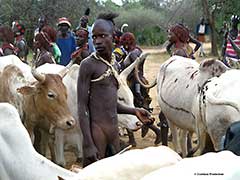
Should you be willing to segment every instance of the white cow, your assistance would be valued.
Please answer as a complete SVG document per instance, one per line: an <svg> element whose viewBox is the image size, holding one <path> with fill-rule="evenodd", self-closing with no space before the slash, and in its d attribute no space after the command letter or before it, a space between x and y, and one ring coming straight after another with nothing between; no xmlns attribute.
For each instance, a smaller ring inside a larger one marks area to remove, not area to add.
<svg viewBox="0 0 240 180"><path fill-rule="evenodd" d="M227 102L238 96L235 92L234 96L230 91L237 91L236 85L239 84L238 80L232 82L234 85L229 86L229 92L226 88L224 89L219 85L215 87L215 82L220 83L225 75L228 77L236 79L226 71L229 69L221 62L217 60L205 60L200 64L190 59L178 56L173 56L161 65L157 80L158 101L162 111L168 120L169 126L173 136L173 142L175 150L179 152L178 142L177 127L183 130L182 131L181 147L184 158L187 154L186 149L186 136L188 131L192 133L195 132L198 134L199 142L198 148L201 144L201 151L204 147L205 134L208 133L214 143L215 149L219 151L220 136L223 136L227 128L232 123L233 119L238 120L230 112L233 108L230 106L217 105L218 109L208 108L208 90L205 94L205 89L209 89L209 93L218 89L214 94L215 95L221 92L225 95L224 91L230 93L225 99ZM226 113L223 120L223 115L219 113L219 111L224 112L230 108L229 112ZM227 83L227 79L223 81ZM228 115L229 119L225 119ZM210 127L214 125L214 129ZM220 100L222 100L223 95Z"/></svg>
<svg viewBox="0 0 240 180"><path fill-rule="evenodd" d="M240 96L239 92L240 86L240 79L238 78L240 75L240 70L231 69L224 73L219 77L209 79L209 81L204 87L201 94L200 92L196 98L195 105L193 111L197 118L202 121L197 121L200 132L201 138L202 140L205 135L204 130L209 134L213 143L215 150L221 150L221 139L225 134L227 129L232 123L240 120Z"/></svg>
<svg viewBox="0 0 240 180"><path fill-rule="evenodd" d="M201 179L208 180L235 180L240 179L240 166L239 168L240 161L240 157L235 155L229 151L224 151L217 153L209 153L196 157L183 159L175 164L171 166L164 167L152 172L140 179L143 180L148 180L167 179L171 180L176 179L182 179L203 180Z"/></svg>
<svg viewBox="0 0 240 180"><path fill-rule="evenodd" d="M151 172L160 168L172 165L180 161L181 157L175 152L169 148L165 146L161 146L157 147L150 147L143 149L137 149L128 151L122 154L118 154L108 158L103 159L92 164L79 171L76 177L67 179L64 180L116 180L138 180L145 175Z"/></svg>
<svg viewBox="0 0 240 180"><path fill-rule="evenodd" d="M15 107L7 103L0 103L0 142L1 146L0 151L0 179L3 180L58 180L58 176L66 178L74 177L75 173L73 173L56 165L41 155L36 152L33 147L28 133L23 125L21 121L18 113Z"/></svg>
<svg viewBox="0 0 240 180"><path fill-rule="evenodd" d="M24 76L26 79L26 81L31 81L35 80L31 72L31 67L25 63L22 62L17 56L13 55L7 55L9 56L4 56L0 57L0 72L3 71L4 68L8 65L13 64L17 66L22 71Z"/></svg>
<svg viewBox="0 0 240 180"><path fill-rule="evenodd" d="M77 127L67 131L57 128L55 130L55 149L56 153L55 154L57 158L53 160L58 164L63 166L65 165L64 152L64 144L67 145L74 146L77 148L76 155L79 161L82 156L82 134L80 129L79 122L77 122ZM78 77L79 65L76 64L69 68L69 72L64 76L63 81L67 89L68 95L68 104L71 112L74 118L78 120L77 99L77 79ZM118 102L122 103L131 107L134 107L133 100L133 95L130 89L127 84L127 77L134 68L134 63L124 70L119 76L120 86L118 92ZM142 123L138 120L136 116L125 114L118 114L119 126L127 128L131 130L137 130L141 127ZM37 68L37 71L44 73L57 73L61 71L66 67L54 64L45 64Z"/></svg>

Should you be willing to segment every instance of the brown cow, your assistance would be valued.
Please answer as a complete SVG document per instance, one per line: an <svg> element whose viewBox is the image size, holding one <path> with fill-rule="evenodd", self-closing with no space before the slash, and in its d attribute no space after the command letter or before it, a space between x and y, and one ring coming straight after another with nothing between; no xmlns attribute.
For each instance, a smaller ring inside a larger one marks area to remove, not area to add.
<svg viewBox="0 0 240 180"><path fill-rule="evenodd" d="M37 73L35 69L32 72L33 77L38 81L27 81L20 68L12 64L5 67L0 75L0 102L8 102L14 105L18 110L22 120L30 135L32 142L34 142L34 135L33 131L36 126L42 126L42 124L48 124L47 127L49 131L49 124L63 129L67 129L71 128L75 125L75 121L71 114L67 105L67 95L66 88L62 82L62 78L58 75L54 74L44 74Z"/></svg>

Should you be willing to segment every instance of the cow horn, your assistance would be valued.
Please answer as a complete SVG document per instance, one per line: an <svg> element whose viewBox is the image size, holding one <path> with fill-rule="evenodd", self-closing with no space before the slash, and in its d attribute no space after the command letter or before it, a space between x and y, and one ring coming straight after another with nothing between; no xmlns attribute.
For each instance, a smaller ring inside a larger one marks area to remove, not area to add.
<svg viewBox="0 0 240 180"><path fill-rule="evenodd" d="M135 61L121 72L120 75L122 78L123 79L126 81L127 78L130 73L131 73L135 66L137 62L137 58ZM144 58L144 59L150 54L148 53L142 53L140 57L140 58ZM126 62L130 61L129 59L129 55L131 54L128 54L126 58L125 57L124 62Z"/></svg>
<svg viewBox="0 0 240 180"><path fill-rule="evenodd" d="M124 28L129 26L127 25L129 24L124 23L121 27L120 30L123 34L124 32Z"/></svg>
<svg viewBox="0 0 240 180"><path fill-rule="evenodd" d="M58 73L62 78L69 72L69 68L66 67L64 68Z"/></svg>
<svg viewBox="0 0 240 180"><path fill-rule="evenodd" d="M150 84L146 84L143 82L142 81L139 76L139 71L138 67L140 63L144 63L145 60L148 54L149 53L143 53L140 57L136 59L135 70L135 75L137 79L138 82L144 87L149 89L150 88L154 87L157 83L157 79L155 77L155 80Z"/></svg>
<svg viewBox="0 0 240 180"><path fill-rule="evenodd" d="M38 72L37 71L34 67L31 72L32 72L32 74L36 80L40 81L41 82L45 81L45 75Z"/></svg>
<svg viewBox="0 0 240 180"><path fill-rule="evenodd" d="M61 70L58 74L63 78L69 71L70 67L73 65L76 60L77 59L71 59L69 63L67 64L65 68Z"/></svg>
<svg viewBox="0 0 240 180"><path fill-rule="evenodd" d="M239 57L240 55L240 49L232 39L230 36L228 38L233 48L236 52L238 55Z"/></svg>

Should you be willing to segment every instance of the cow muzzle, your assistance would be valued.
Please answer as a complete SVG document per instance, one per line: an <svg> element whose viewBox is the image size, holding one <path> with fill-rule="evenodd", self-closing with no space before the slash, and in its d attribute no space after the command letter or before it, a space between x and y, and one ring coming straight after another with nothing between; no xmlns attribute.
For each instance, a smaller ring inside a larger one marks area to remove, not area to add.
<svg viewBox="0 0 240 180"><path fill-rule="evenodd" d="M70 129L74 127L75 127L76 123L76 121L73 117L70 117L66 118L61 121L57 124L58 127L62 129Z"/></svg>

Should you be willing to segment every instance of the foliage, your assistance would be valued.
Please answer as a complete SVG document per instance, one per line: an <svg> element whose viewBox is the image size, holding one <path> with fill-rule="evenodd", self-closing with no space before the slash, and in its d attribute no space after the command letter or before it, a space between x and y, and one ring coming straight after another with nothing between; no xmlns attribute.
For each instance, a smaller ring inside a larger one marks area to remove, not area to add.
<svg viewBox="0 0 240 180"><path fill-rule="evenodd" d="M153 27L146 28L141 31L136 31L135 35L137 36L137 40L139 43L140 44L150 46L154 46L162 44L166 41L166 32L164 32L157 26Z"/></svg>
<svg viewBox="0 0 240 180"><path fill-rule="evenodd" d="M77 27L81 16L83 15L86 8L90 7L91 11L90 16L90 24L92 24L99 13L109 11L117 12L121 15L116 20L117 27L121 27L124 22L129 24L128 30L135 34L139 43L145 45L159 45L159 43L163 43L167 38L166 30L171 25L177 22L184 23L192 32L195 32L196 26L201 16L208 18L204 12L202 6L202 0L126 0L122 0L124 6L119 6L108 0L67 0L20 0L0 0L1 4L0 5L1 10L0 13L0 23L10 26L13 20L19 20L24 23L27 28L27 32L26 35L28 42L32 42L33 34L34 29L37 27L37 20L42 15L46 15L50 25L56 28L57 19L64 16L69 18L72 24L72 28ZM217 32L221 28L223 21L229 21L232 14L239 14L240 5L239 0L208 0L209 11L211 12L215 11L215 24ZM221 43L221 36L218 34L219 44Z"/></svg>

